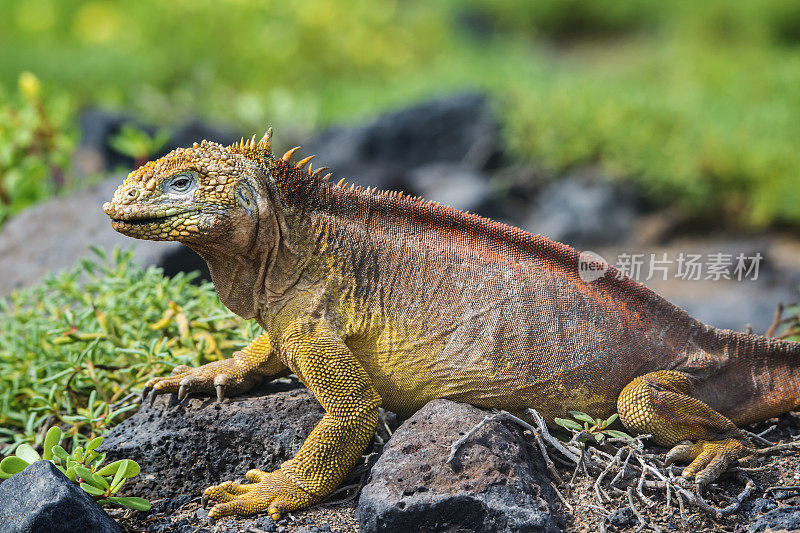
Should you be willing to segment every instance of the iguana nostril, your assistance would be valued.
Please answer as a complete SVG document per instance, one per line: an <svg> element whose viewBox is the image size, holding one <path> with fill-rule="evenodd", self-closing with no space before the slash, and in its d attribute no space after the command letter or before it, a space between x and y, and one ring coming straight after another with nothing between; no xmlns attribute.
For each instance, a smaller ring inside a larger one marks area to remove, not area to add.
<svg viewBox="0 0 800 533"><path fill-rule="evenodd" d="M142 190L138 187L130 186L125 189L117 192L118 198L118 203L123 204L128 204L132 203L138 199L141 195Z"/></svg>

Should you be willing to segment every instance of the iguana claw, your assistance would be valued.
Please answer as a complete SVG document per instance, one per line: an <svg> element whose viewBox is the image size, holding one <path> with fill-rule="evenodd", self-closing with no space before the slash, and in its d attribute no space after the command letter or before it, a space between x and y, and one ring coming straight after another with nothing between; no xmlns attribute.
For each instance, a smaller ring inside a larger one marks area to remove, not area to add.
<svg viewBox="0 0 800 533"><path fill-rule="evenodd" d="M266 511L275 522L286 512L306 507L318 499L298 487L280 469L270 473L259 470L250 470L245 477L250 483L244 484L228 481L208 488L203 492L205 497L215 502L209 513L209 519L231 515L244 516Z"/></svg>
<svg viewBox="0 0 800 533"><path fill-rule="evenodd" d="M755 452L741 440L734 438L712 441L699 441L695 443L684 441L676 445L667 453L665 463L668 465L677 461L691 463L682 471L682 477L689 479L694 479L696 485L701 489L718 478L736 460Z"/></svg>
<svg viewBox="0 0 800 533"><path fill-rule="evenodd" d="M225 388L228 384L230 379L228 375L224 374L218 374L214 379L214 384L216 391L218 401L220 402L224 401L225 397Z"/></svg>
<svg viewBox="0 0 800 533"><path fill-rule="evenodd" d="M191 389L194 384L194 380L191 376L187 376L182 379L179 383L178 396L178 401L184 400L192 391Z"/></svg>
<svg viewBox="0 0 800 533"><path fill-rule="evenodd" d="M170 376L155 377L146 382L143 391L143 400L148 394L152 405L157 395L176 393L178 402L182 402L192 396L216 396L219 401L224 401L227 397L239 395L250 389L261 380L264 374L258 369L256 364L248 363L242 352L235 352L234 358L217 361L198 367L189 367L185 365L177 365ZM278 368L274 375L282 370Z"/></svg>

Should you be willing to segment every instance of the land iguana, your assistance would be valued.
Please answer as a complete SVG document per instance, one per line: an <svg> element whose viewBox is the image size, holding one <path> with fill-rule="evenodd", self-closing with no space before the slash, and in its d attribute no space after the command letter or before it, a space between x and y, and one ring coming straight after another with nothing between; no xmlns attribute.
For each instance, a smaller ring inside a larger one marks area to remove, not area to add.
<svg viewBox="0 0 800 533"><path fill-rule="evenodd" d="M601 418L616 413L630 432L652 434L656 444L671 447L666 459L690 462L682 474L702 486L718 477L733 461L754 452L740 426L779 415L800 405L800 344L706 326L612 266L594 282L581 280L577 250L525 231L415 197L334 183L323 169L312 171L309 156L293 164L296 147L279 158L271 151L271 128L260 142L255 138L226 147L208 140L173 152L130 173L104 208L116 231L140 239L180 241L205 258L221 301L237 315L257 321L266 332L230 358L194 368L179 367L172 376L149 379L143 392L217 395L218 399L243 393L261 381L293 373L311 390L326 412L296 455L273 472L249 470L245 485L227 481L205 490L204 496L216 502L208 516L243 515L266 511L273 517L320 502L338 486L368 444L376 427L380 406L405 416L436 397L519 413L532 407L550 420L576 409Z"/></svg>

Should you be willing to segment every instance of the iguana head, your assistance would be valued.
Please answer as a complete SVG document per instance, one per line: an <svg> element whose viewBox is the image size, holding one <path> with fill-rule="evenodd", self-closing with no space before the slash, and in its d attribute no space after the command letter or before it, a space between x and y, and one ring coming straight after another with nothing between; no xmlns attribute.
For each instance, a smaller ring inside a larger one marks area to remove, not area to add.
<svg viewBox="0 0 800 533"><path fill-rule="evenodd" d="M202 255L209 265L217 291L225 304L235 312L248 318L255 316L260 293L266 291L273 295L280 294L281 284L288 285L296 261L287 242L288 229L282 211L282 203L273 174L291 169L299 173L309 158L293 166L287 162L294 150L277 160L271 150L271 128L259 142L255 138L228 146L206 141L187 148L180 148L131 172L116 191L112 200L103 206L115 230L128 236L141 239L175 241L185 243ZM264 279L264 265L268 265L269 279Z"/></svg>
<svg viewBox="0 0 800 533"><path fill-rule="evenodd" d="M117 190L112 200L102 206L116 231L139 239L176 241L207 247L222 239L227 245L242 244L252 239L259 222L259 214L272 209L266 182L273 159L270 146L271 130L257 144L254 139L226 147L216 143L204 141L189 148L180 148L155 161L149 162L129 174Z"/></svg>

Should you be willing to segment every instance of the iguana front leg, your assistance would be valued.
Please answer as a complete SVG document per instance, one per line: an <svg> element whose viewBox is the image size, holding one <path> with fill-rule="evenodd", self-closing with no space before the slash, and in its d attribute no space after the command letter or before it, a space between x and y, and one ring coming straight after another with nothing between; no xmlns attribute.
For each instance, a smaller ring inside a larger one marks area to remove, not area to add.
<svg viewBox="0 0 800 533"><path fill-rule="evenodd" d="M635 379L623 389L617 404L620 420L629 430L642 434L652 434L654 442L663 446L674 446L667 454L667 462L681 461L690 462L681 475L687 478L692 479L701 487L718 478L733 461L753 453L745 435L733 422L692 395L692 385L687 375L677 371L659 371L646 374Z"/></svg>
<svg viewBox="0 0 800 533"><path fill-rule="evenodd" d="M326 322L300 319L289 326L282 337L282 352L286 363L319 400L326 413L308 437L296 456L271 473L255 470L249 471L246 476L250 484L228 482L206 489L204 496L218 502L208 514L212 519L228 515L248 515L267 510L275 521L285 512L303 508L322 500L338 486L355 463L369 442L377 424L380 399L367 373L339 336L335 334Z"/></svg>
<svg viewBox="0 0 800 533"><path fill-rule="evenodd" d="M230 396L244 393L265 379L272 379L288 372L288 368L283 363L273 349L268 334L264 333L243 349L234 353L232 358L214 362L194 368L183 365L176 367L172 376L152 378L145 384L142 395L143 400L150 391L152 391L151 401L160 394L177 392L179 400L191 393L216 394L221 402L226 395Z"/></svg>

